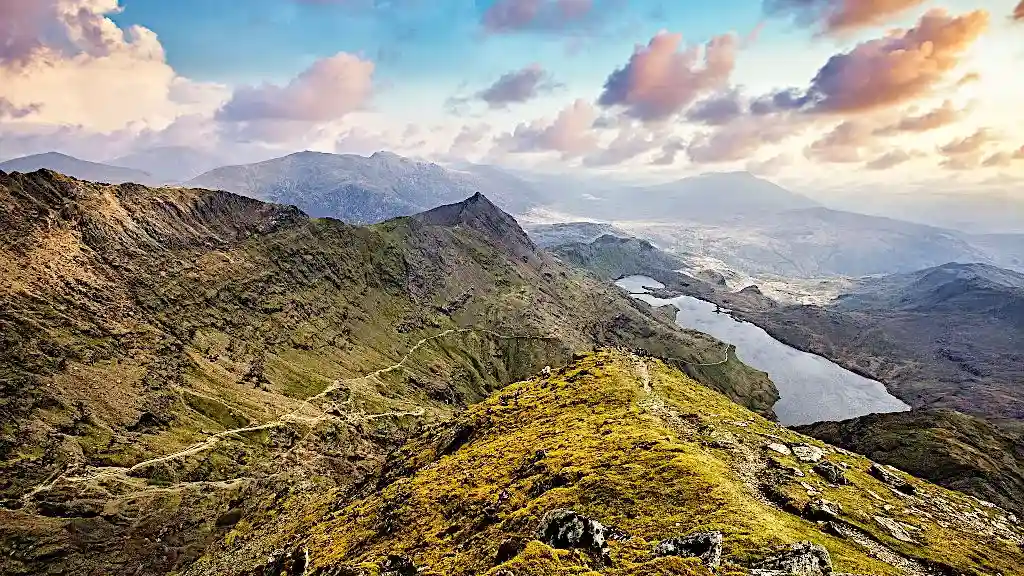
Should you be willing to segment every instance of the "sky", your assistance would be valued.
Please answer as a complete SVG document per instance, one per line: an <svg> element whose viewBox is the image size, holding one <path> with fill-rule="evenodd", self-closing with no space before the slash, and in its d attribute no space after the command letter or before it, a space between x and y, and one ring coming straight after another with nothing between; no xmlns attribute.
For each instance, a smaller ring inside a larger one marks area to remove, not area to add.
<svg viewBox="0 0 1024 576"><path fill-rule="evenodd" d="M559 172L585 172L618 178L666 180L709 171L746 170L778 180L835 186L890 187L898 192L926 188L1022 190L1024 175L1024 0L281 0L0 0L0 159L55 150L96 162L155 147L186 146L235 162L259 160L300 150L368 154L381 149L437 162L471 161Z"/></svg>

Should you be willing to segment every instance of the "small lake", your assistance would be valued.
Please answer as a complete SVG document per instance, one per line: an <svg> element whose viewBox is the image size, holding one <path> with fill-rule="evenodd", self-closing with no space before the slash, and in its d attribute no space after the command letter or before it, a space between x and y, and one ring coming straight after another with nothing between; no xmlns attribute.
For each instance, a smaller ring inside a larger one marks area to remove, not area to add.
<svg viewBox="0 0 1024 576"><path fill-rule="evenodd" d="M673 305L680 309L675 320L680 326L705 333L736 346L738 357L747 364L768 374L778 389L781 397L774 407L780 422L785 425L796 425L824 421L838 421L874 413L908 411L910 407L888 393L883 384L856 374L822 357L795 349L775 339L762 329L752 324L738 321L725 313L716 312L716 305L688 296L662 300L649 295L644 287L663 288L662 284L650 278L638 276L620 279L616 284L638 298L654 306Z"/></svg>

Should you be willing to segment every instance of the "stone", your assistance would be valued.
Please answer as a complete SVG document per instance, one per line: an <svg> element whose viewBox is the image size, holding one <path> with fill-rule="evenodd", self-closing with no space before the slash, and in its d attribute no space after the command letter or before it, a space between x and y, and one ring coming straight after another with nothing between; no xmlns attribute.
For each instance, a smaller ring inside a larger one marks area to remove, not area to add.
<svg viewBox="0 0 1024 576"><path fill-rule="evenodd" d="M723 535L719 532L698 532L687 536L670 538L662 541L653 549L653 554L658 557L673 556L698 558L708 567L715 568L720 565L723 545Z"/></svg>
<svg viewBox="0 0 1024 576"><path fill-rule="evenodd" d="M254 576L304 576L308 563L308 552L305 547L299 546L289 551L279 550L272 553L263 567L255 571Z"/></svg>
<svg viewBox="0 0 1024 576"><path fill-rule="evenodd" d="M768 449L785 456L791 456L792 452L787 445L775 442L777 443L771 443L767 445Z"/></svg>
<svg viewBox="0 0 1024 576"><path fill-rule="evenodd" d="M608 563L607 529L598 521L591 519L572 510L564 509L555 509L547 512L542 518L535 532L536 539L556 549L580 549L587 553L601 565Z"/></svg>
<svg viewBox="0 0 1024 576"><path fill-rule="evenodd" d="M838 503L823 499L818 499L811 502L805 507L804 516L815 521L836 521L840 519L843 511L842 506Z"/></svg>
<svg viewBox="0 0 1024 576"><path fill-rule="evenodd" d="M836 485L848 485L849 481L846 477L843 468L828 460L823 460L813 467L813 471L820 475L830 483Z"/></svg>
<svg viewBox="0 0 1024 576"><path fill-rule="evenodd" d="M873 462L869 470L869 474L886 484L905 494L912 495L916 492L915 488L901 477L883 466Z"/></svg>
<svg viewBox="0 0 1024 576"><path fill-rule="evenodd" d="M889 518L880 516L874 516L874 519L877 523L888 531L892 537L900 541L908 543L914 543L914 541L899 522Z"/></svg>
<svg viewBox="0 0 1024 576"><path fill-rule="evenodd" d="M417 569L413 562L408 556L402 555L389 555L381 564L381 576L416 576Z"/></svg>
<svg viewBox="0 0 1024 576"><path fill-rule="evenodd" d="M824 576L832 574L832 563L828 551L822 546L809 542L799 542L777 549L767 557L755 565L752 574L758 574L765 576L772 574L779 574L801 576Z"/></svg>
<svg viewBox="0 0 1024 576"><path fill-rule="evenodd" d="M791 449L794 455L802 462L815 463L821 460L825 456L824 452L821 448L814 446L801 444L801 445L792 446Z"/></svg>

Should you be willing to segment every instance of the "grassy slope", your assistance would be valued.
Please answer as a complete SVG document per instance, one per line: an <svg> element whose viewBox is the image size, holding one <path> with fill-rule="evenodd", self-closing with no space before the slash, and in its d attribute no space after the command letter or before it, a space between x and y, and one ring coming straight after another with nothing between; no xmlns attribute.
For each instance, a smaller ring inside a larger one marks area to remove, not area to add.
<svg viewBox="0 0 1024 576"><path fill-rule="evenodd" d="M102 565L115 572L142 562L152 574L185 565L227 529L212 520L278 488L289 474L316 479L320 486L345 486L363 477L404 436L550 364L563 364L572 351L610 344L640 346L697 364L717 358L723 345L709 337L679 330L612 289L543 255L527 263L508 254L500 241L464 227L424 226L406 218L363 229L330 220L309 220L296 211L222 193L199 190L96 185L45 172L0 177L0 223L8 232L0 243L2 345L0 351L0 495L0 540L7 572L20 573L53 559L82 572ZM777 396L767 377L736 362L704 381L767 413ZM397 363L412 350L402 368L369 377L365 374ZM199 451L165 461L148 461L196 446ZM97 536L95 540L70 538L75 526ZM260 427L244 433L226 433L237 427Z"/></svg>
<svg viewBox="0 0 1024 576"><path fill-rule="evenodd" d="M245 572L248 547L268 536L259 528L273 524L276 545L305 546L314 567L362 566L370 574L388 554L408 554L425 575L515 574L519 575L618 574L709 574L694 561L651 558L650 549L661 539L698 530L719 530L725 535L725 573L740 573L774 546L807 539L827 547L838 571L881 576L903 573L853 541L826 534L820 525L803 519L768 501L766 494L784 494L790 508L800 508L809 498L802 483L843 506L843 520L875 542L873 549L967 574L1021 574L1024 563L1019 529L993 526L1004 514L963 495L910 478L918 497L899 496L865 472L870 462L789 431L738 406L660 362L608 351L592 354L546 378L539 377L507 387L447 425L431 429L392 456L381 478L365 487L363 497L349 503L347 495L296 492L229 534L220 548L189 570L191 575ZM541 515L553 508L571 508L633 536L611 544L611 568L598 569L582 554L554 550L531 538ZM829 486L806 465L764 449L770 441L805 442L823 447L831 460L849 466L850 486ZM915 545L896 541L872 517L885 516L914 526ZM498 547L506 538L520 542L523 551L503 565L494 561ZM797 478L787 469L796 467L806 476Z"/></svg>

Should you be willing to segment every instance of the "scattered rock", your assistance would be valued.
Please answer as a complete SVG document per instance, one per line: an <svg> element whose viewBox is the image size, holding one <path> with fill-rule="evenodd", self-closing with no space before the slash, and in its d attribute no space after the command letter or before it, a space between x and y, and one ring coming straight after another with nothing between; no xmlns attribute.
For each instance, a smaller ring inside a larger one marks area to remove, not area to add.
<svg viewBox="0 0 1024 576"><path fill-rule="evenodd" d="M804 516L811 520L820 521L834 521L839 520L842 514L843 510L840 504L823 499L819 499L811 502L805 507Z"/></svg>
<svg viewBox="0 0 1024 576"><path fill-rule="evenodd" d="M832 565L830 556L827 550L822 546L808 542L799 542L779 549L769 556L755 565L751 575L760 576L769 576L775 574L803 576L824 576L832 573Z"/></svg>
<svg viewBox="0 0 1024 576"><path fill-rule="evenodd" d="M546 513L542 518L535 534L537 539L556 549L580 549L588 553L600 564L605 564L609 562L606 534L606 528L599 522L568 509L555 509Z"/></svg>
<svg viewBox="0 0 1024 576"><path fill-rule="evenodd" d="M256 576L304 576L308 563L308 550L303 546L299 546L290 551L280 550L273 552L262 569L257 569L254 574Z"/></svg>
<svg viewBox="0 0 1024 576"><path fill-rule="evenodd" d="M404 555L389 555L381 564L381 576L416 576L417 572L417 568L409 557Z"/></svg>
<svg viewBox="0 0 1024 576"><path fill-rule="evenodd" d="M785 456L788 456L792 454L792 452L789 447L783 444L779 443L771 443L767 445L768 449Z"/></svg>
<svg viewBox="0 0 1024 576"><path fill-rule="evenodd" d="M677 537L664 540L654 548L653 555L661 557L665 556L698 557L706 566L714 568L719 566L721 560L723 540L723 535L719 532L699 532L683 537Z"/></svg>
<svg viewBox="0 0 1024 576"><path fill-rule="evenodd" d="M496 553L495 560L495 565L499 565L510 560L519 554L524 549L524 543L521 539L515 538L507 538L501 542Z"/></svg>
<svg viewBox="0 0 1024 576"><path fill-rule="evenodd" d="M802 444L791 447L791 450L798 460L803 462L814 463L820 461L825 455L822 449L818 447L809 445Z"/></svg>
<svg viewBox="0 0 1024 576"><path fill-rule="evenodd" d="M889 518L880 516L874 516L875 521L889 532L892 537L903 542L914 543L914 541L899 522Z"/></svg>
<svg viewBox="0 0 1024 576"><path fill-rule="evenodd" d="M869 470L870 474L881 481L905 494L913 494L917 491L912 485L907 482L901 477L880 464L873 463Z"/></svg>
<svg viewBox="0 0 1024 576"><path fill-rule="evenodd" d="M843 468L828 460L823 460L813 467L814 472L826 479L830 483L836 485L846 485L850 483L846 477Z"/></svg>

